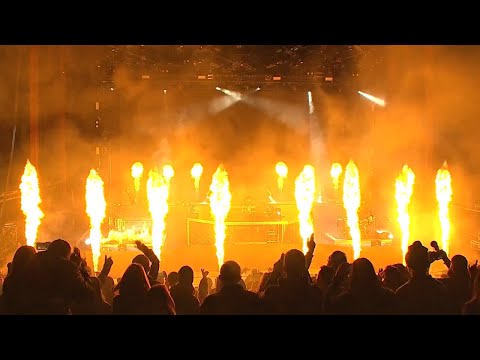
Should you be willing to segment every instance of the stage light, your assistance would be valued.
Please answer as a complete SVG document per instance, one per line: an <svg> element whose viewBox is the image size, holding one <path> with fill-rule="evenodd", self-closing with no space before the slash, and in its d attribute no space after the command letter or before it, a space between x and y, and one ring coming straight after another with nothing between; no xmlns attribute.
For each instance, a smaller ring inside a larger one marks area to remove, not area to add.
<svg viewBox="0 0 480 360"><path fill-rule="evenodd" d="M163 91L165 95L167 92L167 90L165 89Z"/></svg>
<svg viewBox="0 0 480 360"><path fill-rule="evenodd" d="M365 93L361 91L358 91L359 94L364 97L376 104L382 107L386 107L386 103L384 99L378 98L372 95Z"/></svg>
<svg viewBox="0 0 480 360"><path fill-rule="evenodd" d="M150 76L148 75L142 75L141 78L144 79L150 79Z"/></svg>
<svg viewBox="0 0 480 360"><path fill-rule="evenodd" d="M257 87L255 91L258 91L262 88L259 87Z"/></svg>
<svg viewBox="0 0 480 360"><path fill-rule="evenodd" d="M314 110L313 100L311 91L308 91L307 93L309 109L309 113L310 115L313 114Z"/></svg>
<svg viewBox="0 0 480 360"><path fill-rule="evenodd" d="M109 89L112 91L114 91L114 88L112 87Z"/></svg>
<svg viewBox="0 0 480 360"><path fill-rule="evenodd" d="M216 90L221 91L222 89L221 88L217 86L216 89Z"/></svg>
<svg viewBox="0 0 480 360"><path fill-rule="evenodd" d="M279 81L283 78L280 76L274 76L273 79L273 81Z"/></svg>

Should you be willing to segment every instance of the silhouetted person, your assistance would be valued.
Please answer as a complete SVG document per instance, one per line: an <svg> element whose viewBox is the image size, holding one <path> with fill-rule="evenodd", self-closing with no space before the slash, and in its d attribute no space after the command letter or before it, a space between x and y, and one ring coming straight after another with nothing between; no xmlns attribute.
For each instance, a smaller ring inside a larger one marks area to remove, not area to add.
<svg viewBox="0 0 480 360"><path fill-rule="evenodd" d="M67 314L71 313L71 303L86 301L94 296L95 289L92 281L88 273L85 260L80 257L79 250L76 248L72 254L70 244L64 240L59 239L52 242L46 251L38 253L32 261L31 274L32 272L31 283L33 295L32 309L35 313L42 314Z"/></svg>
<svg viewBox="0 0 480 360"><path fill-rule="evenodd" d="M168 287L169 289L173 286L178 284L179 278L178 272L174 271L172 272L170 272L167 276L167 281Z"/></svg>
<svg viewBox="0 0 480 360"><path fill-rule="evenodd" d="M464 305L471 297L472 291L471 280L468 268L468 261L463 255L454 255L451 260L451 264L448 273L448 277L439 280L446 286L452 302L455 307L458 314L461 313Z"/></svg>
<svg viewBox="0 0 480 360"><path fill-rule="evenodd" d="M212 279L208 277L209 272L206 270L202 269L201 268L202 278L199 283L198 292L198 299L200 304L202 304L205 299L208 295L212 293L212 289L213 283Z"/></svg>
<svg viewBox="0 0 480 360"><path fill-rule="evenodd" d="M402 285L406 283L410 279L410 275L409 271L406 266L401 263L398 263L393 265L400 273L401 277Z"/></svg>
<svg viewBox="0 0 480 360"><path fill-rule="evenodd" d="M155 254L152 249L150 249L140 241L135 242L137 248L144 253L135 256L131 263L136 263L142 265L149 280L150 286L152 286L158 283L157 278L158 276L160 263L158 258Z"/></svg>
<svg viewBox="0 0 480 360"><path fill-rule="evenodd" d="M468 315L480 315L480 272L477 272L474 280L473 287L473 293L471 299L467 302L466 303L463 308L463 314Z"/></svg>
<svg viewBox="0 0 480 360"><path fill-rule="evenodd" d="M260 314L262 310L261 302L257 294L243 289L239 283L241 279L241 268L235 261L227 261L222 265L218 279L217 292L208 296L204 301L200 308L201 314L222 315L227 315Z"/></svg>
<svg viewBox="0 0 480 360"><path fill-rule="evenodd" d="M335 314L343 314L364 315L371 314L376 315L395 314L395 296L393 291L383 287L380 280L377 276L371 262L365 258L359 258L353 262L351 272L349 289L337 297L334 301L331 308L331 312Z"/></svg>
<svg viewBox="0 0 480 360"><path fill-rule="evenodd" d="M264 292L263 299L268 312L278 314L322 314L322 304L323 298L321 290L316 286L310 283L310 276L306 267L305 256L302 252L296 249L292 249L287 252L284 257L284 264L283 268L286 275L286 278L278 277L278 285L270 285ZM279 266L275 263L272 276L278 276Z"/></svg>
<svg viewBox="0 0 480 360"><path fill-rule="evenodd" d="M136 314L143 314L147 312L147 294L150 288L150 283L145 272L144 267L136 263L132 263L127 268L116 288L118 290L119 294L114 297L112 306L113 314L129 315Z"/></svg>
<svg viewBox="0 0 480 360"><path fill-rule="evenodd" d="M152 287L151 287L147 294L147 310L148 314L157 315L176 315L175 304L166 286L158 284Z"/></svg>
<svg viewBox="0 0 480 360"><path fill-rule="evenodd" d="M452 314L453 310L446 287L439 281L431 277L428 272L430 264L428 249L422 245L420 241L416 241L408 247L408 251L405 257L406 263L411 276L410 280L399 288L395 292L400 314L423 314L427 315L434 314Z"/></svg>
<svg viewBox="0 0 480 360"><path fill-rule="evenodd" d="M8 273L4 280L3 287L3 293L1 297L2 307L2 313L13 314L28 314L30 311L30 303L32 294L30 285L31 269L31 262L36 256L36 251L34 247L25 245L17 249L12 261L8 266Z"/></svg>
<svg viewBox="0 0 480 360"><path fill-rule="evenodd" d="M194 274L192 268L188 266L182 266L178 272L179 280L178 284L171 287L170 292L175 304L175 308L176 314L181 315L186 315L193 314L197 313L200 305L195 293L195 290L193 286Z"/></svg>
<svg viewBox="0 0 480 360"><path fill-rule="evenodd" d="M393 291L394 292L401 286L407 282L409 280L405 280L402 274L398 268L394 266L390 265L388 265L385 269L383 273L383 286Z"/></svg>
<svg viewBox="0 0 480 360"><path fill-rule="evenodd" d="M333 268L334 272L335 273L340 265L346 263L347 263L347 258L345 253L341 251L337 250L332 253L329 257L327 261L327 266Z"/></svg>
<svg viewBox="0 0 480 360"><path fill-rule="evenodd" d="M102 293L99 279L95 277L91 278L95 291L94 296L86 301L79 303L74 303L72 306L72 315L109 315L112 311L111 307L105 300Z"/></svg>

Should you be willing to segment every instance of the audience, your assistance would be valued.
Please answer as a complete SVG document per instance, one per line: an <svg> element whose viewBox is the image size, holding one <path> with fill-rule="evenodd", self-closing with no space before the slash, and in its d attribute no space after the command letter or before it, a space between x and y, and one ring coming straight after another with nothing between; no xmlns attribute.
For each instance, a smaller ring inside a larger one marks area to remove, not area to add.
<svg viewBox="0 0 480 360"><path fill-rule="evenodd" d="M345 253L335 250L329 257L326 265L321 266L317 276L312 279L309 269L315 248L313 235L308 242L308 250L306 255L294 248L283 254L268 272L262 273L255 269L246 272L244 281L239 263L228 261L222 265L214 287L208 271L201 268L202 277L197 292L194 286L194 270L188 266L182 266L178 272L162 273L166 285L157 281L160 264L152 250L138 240L135 245L143 253L134 257L115 287L109 273L114 261L105 255L101 271L94 278L78 248L72 249L68 242L60 239L51 242L47 250L38 252L31 246L21 246L14 254L0 292L0 314L141 315L192 315L196 314L219 315L277 314L308 315L328 314L377 315L399 314L407 315L452 314L480 315L480 273L476 262L470 266L464 256L456 255L449 259L446 253L440 250L430 251L417 240L409 248L405 257L406 267L401 264L390 265L376 273L373 265L367 258L360 258L349 264ZM446 278L434 279L429 273L431 262L441 259L449 268Z"/></svg>

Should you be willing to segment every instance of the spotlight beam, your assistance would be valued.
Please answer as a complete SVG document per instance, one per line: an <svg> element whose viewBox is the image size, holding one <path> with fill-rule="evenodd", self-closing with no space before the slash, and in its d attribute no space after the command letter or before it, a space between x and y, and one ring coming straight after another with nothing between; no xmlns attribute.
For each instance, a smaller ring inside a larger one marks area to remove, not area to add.
<svg viewBox="0 0 480 360"><path fill-rule="evenodd" d="M374 96L363 92L362 91L358 91L359 94L369 100L378 105L385 108L386 104L385 100Z"/></svg>

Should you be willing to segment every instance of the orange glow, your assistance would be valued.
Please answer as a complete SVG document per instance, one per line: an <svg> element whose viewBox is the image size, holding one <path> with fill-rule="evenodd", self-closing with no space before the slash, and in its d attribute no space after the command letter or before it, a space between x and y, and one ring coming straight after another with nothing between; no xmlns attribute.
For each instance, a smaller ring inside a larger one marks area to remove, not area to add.
<svg viewBox="0 0 480 360"><path fill-rule="evenodd" d="M330 174L332 178L333 183L335 190L338 190L340 177L343 171L342 165L339 163L333 163L331 169Z"/></svg>
<svg viewBox="0 0 480 360"><path fill-rule="evenodd" d="M21 180L20 188L21 192L21 209L25 216L25 234L27 245L34 247L37 237L38 228L44 215L39 206L41 203L38 178L35 167L27 160Z"/></svg>
<svg viewBox="0 0 480 360"><path fill-rule="evenodd" d="M211 213L213 215L215 223L215 236L216 252L219 270L224 261L224 243L226 235L226 228L225 221L231 206L231 194L229 188L229 183L228 174L221 165L217 169L212 178L212 182L210 186L210 191L209 198Z"/></svg>
<svg viewBox="0 0 480 360"><path fill-rule="evenodd" d="M94 169L91 169L86 182L86 212L90 219L90 236L88 240L91 246L94 268L94 272L98 271L98 261L100 256L101 242L102 237L101 230L101 225L105 217L106 209L106 203L104 195L104 182Z"/></svg>
<svg viewBox="0 0 480 360"><path fill-rule="evenodd" d="M138 192L140 188L140 184L141 178L143 174L144 168L143 169L143 164L139 162L136 162L132 165L131 170L131 175L134 180L135 191Z"/></svg>
<svg viewBox="0 0 480 360"><path fill-rule="evenodd" d="M280 191L283 191L284 180L285 180L288 174L288 169L287 165L283 162L278 162L276 165L276 172L278 176L277 183L278 187Z"/></svg>
<svg viewBox="0 0 480 360"><path fill-rule="evenodd" d="M358 168L353 161L350 161L347 166L345 172L343 194L343 202L347 217L347 223L349 227L354 255L354 259L360 258L361 248L361 235L359 227L358 211L361 203L360 185Z"/></svg>
<svg viewBox="0 0 480 360"><path fill-rule="evenodd" d="M396 188L395 197L397 205L397 211L398 213L397 218L402 234L402 241L401 245L404 265L405 263L405 256L408 250L410 239L410 221L409 206L413 191L413 187L415 179L415 173L406 165L404 165L400 174L397 178L395 184Z"/></svg>
<svg viewBox="0 0 480 360"><path fill-rule="evenodd" d="M161 255L161 251L166 237L166 230L165 219L169 209L168 207L169 183L165 177L156 170L151 170L149 173L149 177L147 183L147 196L149 209L152 220L152 233L151 237L152 241L152 249L158 258L160 259ZM164 168L164 174L165 172L165 166Z"/></svg>
<svg viewBox="0 0 480 360"><path fill-rule="evenodd" d="M200 190L199 189L200 179L203 173L203 166L199 163L195 163L192 168L191 171L191 175L194 180L194 183L196 191Z"/></svg>
<svg viewBox="0 0 480 360"><path fill-rule="evenodd" d="M302 239L302 249L305 255L308 250L307 243L309 238L313 232L313 223L311 215L312 207L315 200L315 172L313 166L309 165L305 165L302 171L296 179L295 182L295 196L298 213L300 231L300 235Z"/></svg>
<svg viewBox="0 0 480 360"><path fill-rule="evenodd" d="M452 190L452 181L450 173L447 167L447 163L445 162L442 168L438 170L435 181L436 185L436 196L438 204L438 214L440 223L441 233L441 240L442 248L448 255L450 246L449 240L450 236L450 229L451 227L449 215L449 205L452 200L453 191Z"/></svg>

